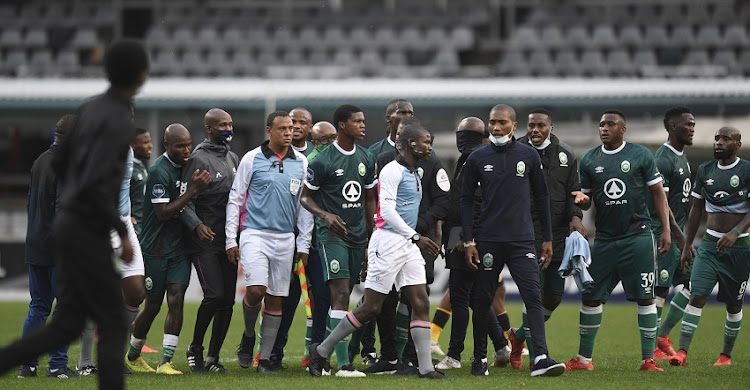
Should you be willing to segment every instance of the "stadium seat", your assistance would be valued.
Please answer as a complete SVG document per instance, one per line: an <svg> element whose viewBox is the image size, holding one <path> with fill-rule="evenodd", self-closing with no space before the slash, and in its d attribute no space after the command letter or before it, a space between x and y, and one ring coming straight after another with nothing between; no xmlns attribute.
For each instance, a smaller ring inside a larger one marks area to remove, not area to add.
<svg viewBox="0 0 750 390"><path fill-rule="evenodd" d="M262 27L254 27L249 30L247 34L247 41L251 47L272 50L276 47L274 37L270 34Z"/></svg>
<svg viewBox="0 0 750 390"><path fill-rule="evenodd" d="M531 50L528 62L528 66L531 72L534 76L545 77L549 77L556 76L557 71L555 67L555 64L549 51L544 49Z"/></svg>
<svg viewBox="0 0 750 390"><path fill-rule="evenodd" d="M323 48L318 49L313 49L310 53L308 57L308 64L312 66L322 66L330 64L332 61L331 55L328 51Z"/></svg>
<svg viewBox="0 0 750 390"><path fill-rule="evenodd" d="M177 59L173 51L159 51L153 58L150 67L150 72L155 76L181 76L183 73L181 64Z"/></svg>
<svg viewBox="0 0 750 390"><path fill-rule="evenodd" d="M298 36L297 41L298 47L305 49L312 49L316 47L320 42L322 38L317 28L313 26L306 26L300 30Z"/></svg>
<svg viewBox="0 0 750 390"><path fill-rule="evenodd" d="M573 25L567 30L566 36L567 46L573 48L583 48L589 44L590 44L590 38L587 31L585 27L581 25Z"/></svg>
<svg viewBox="0 0 750 390"><path fill-rule="evenodd" d="M712 64L716 66L724 66L727 70L727 74L733 76L742 76L742 69L733 50L729 49L722 49L716 51L713 56L712 60Z"/></svg>
<svg viewBox="0 0 750 390"><path fill-rule="evenodd" d="M595 27L592 33L591 39L592 47L597 48L604 49L614 47L617 43L617 39L615 35L614 29L609 25L600 25Z"/></svg>
<svg viewBox="0 0 750 390"><path fill-rule="evenodd" d="M669 45L670 41L668 37L666 28L661 25L648 25L646 28L643 41L642 42L644 46L652 48L660 48Z"/></svg>
<svg viewBox="0 0 750 390"><path fill-rule="evenodd" d="M738 15L732 4L720 3L714 4L714 10L711 15L711 18L714 23L721 25L726 25L736 22L743 19L738 19Z"/></svg>
<svg viewBox="0 0 750 390"><path fill-rule="evenodd" d="M70 50L66 50L58 53L56 60L56 66L59 70L62 75L67 76L72 76L76 74L80 67L80 62L78 54Z"/></svg>
<svg viewBox="0 0 750 390"><path fill-rule="evenodd" d="M437 49L451 49L451 51L456 48L452 44L452 42L449 37L445 30L441 27L435 26L428 28L424 36L424 46L430 48Z"/></svg>
<svg viewBox="0 0 750 390"><path fill-rule="evenodd" d="M621 30L619 36L619 41L620 45L631 48L639 47L643 43L644 39L640 28L636 25L625 25Z"/></svg>
<svg viewBox="0 0 750 390"><path fill-rule="evenodd" d="M22 34L20 29L12 28L7 28L2 30L0 34L0 48L5 49L10 49L19 48L23 47L23 41Z"/></svg>
<svg viewBox="0 0 750 390"><path fill-rule="evenodd" d="M223 46L224 43L219 39L219 35L216 29L212 26L204 26L199 30L198 30L194 45L201 49L209 49L216 46Z"/></svg>
<svg viewBox="0 0 750 390"><path fill-rule="evenodd" d="M384 62L384 66L388 67L393 66L403 67L409 65L407 60L406 55L403 51L395 49L397 50L389 50L386 54Z"/></svg>
<svg viewBox="0 0 750 390"><path fill-rule="evenodd" d="M196 38L194 33L192 29L186 26L182 26L175 29L170 42L178 48L190 48L195 47L196 42Z"/></svg>
<svg viewBox="0 0 750 390"><path fill-rule="evenodd" d="M382 73L383 62L382 58L378 52L374 50L366 50L360 55L359 62L360 71L363 76L370 77L380 76Z"/></svg>
<svg viewBox="0 0 750 390"><path fill-rule="evenodd" d="M722 40L718 26L716 25L707 24L700 27L697 34L695 38L695 47L703 48L707 48L709 49L720 46L722 44Z"/></svg>
<svg viewBox="0 0 750 390"><path fill-rule="evenodd" d="M466 50L471 48L474 46L475 40L473 30L465 26L457 26L450 31L450 35L449 39L452 46L458 50Z"/></svg>
<svg viewBox="0 0 750 390"><path fill-rule="evenodd" d="M350 43L347 36L344 32L342 28L334 26L330 26L326 28L323 34L322 43L327 47L333 49L339 49L349 47Z"/></svg>
<svg viewBox="0 0 750 390"><path fill-rule="evenodd" d="M530 75L530 70L522 51L518 50L509 50L501 53L501 57L497 69L500 76L526 76Z"/></svg>
<svg viewBox="0 0 750 390"><path fill-rule="evenodd" d="M748 47L749 40L748 39L747 31L744 25L738 24L734 24L727 27L724 34L723 39L723 46L726 48L730 48L735 49L739 48Z"/></svg>
<svg viewBox="0 0 750 390"><path fill-rule="evenodd" d="M618 49L610 52L607 57L606 65L607 69L612 76L623 76L630 77L636 75L636 70L630 57L627 50L622 49Z"/></svg>
<svg viewBox="0 0 750 390"><path fill-rule="evenodd" d="M27 31L24 37L23 46L29 48L34 49L38 49L45 48L48 44L47 33L44 29L38 28L32 28Z"/></svg>
<svg viewBox="0 0 750 390"><path fill-rule="evenodd" d="M251 46L248 42L248 38L246 30L235 27L229 27L223 31L221 37L221 41L225 47L231 49L248 48Z"/></svg>
<svg viewBox="0 0 750 390"><path fill-rule="evenodd" d="M396 43L398 39L394 30L391 26L380 26L375 30L373 42L374 41L378 48L388 49L389 48Z"/></svg>
<svg viewBox="0 0 750 390"><path fill-rule="evenodd" d="M43 77L52 75L52 74L55 69L55 62L53 61L52 54L50 51L42 49L34 51L30 57L28 66L30 75Z"/></svg>
<svg viewBox="0 0 750 390"><path fill-rule="evenodd" d="M711 15L707 7L707 2L699 1L693 1L688 3L685 16L687 22L698 24L709 22L712 20Z"/></svg>
<svg viewBox="0 0 750 390"><path fill-rule="evenodd" d="M558 52L555 58L555 65L558 71L562 76L566 77L577 77L582 75L583 71L576 55L575 51L571 50L567 50Z"/></svg>
<svg viewBox="0 0 750 390"><path fill-rule="evenodd" d="M352 51L348 49L341 49L336 51L331 62L333 65L349 67L353 67L359 64L357 60L356 57Z"/></svg>
<svg viewBox="0 0 750 390"><path fill-rule="evenodd" d="M541 31L540 38L540 47L544 47L555 50L559 49L566 48L566 41L564 38L562 30L558 25L548 24L543 27Z"/></svg>
<svg viewBox="0 0 750 390"><path fill-rule="evenodd" d="M688 22L686 19L686 14L683 10L682 5L677 3L667 3L662 6L659 19L655 22L664 26L677 26Z"/></svg>
<svg viewBox="0 0 750 390"><path fill-rule="evenodd" d="M373 42L372 36L370 32L365 28L361 27L356 27L351 30L348 38L351 45L355 47L359 47L365 50L370 49L376 47L375 42Z"/></svg>
<svg viewBox="0 0 750 390"><path fill-rule="evenodd" d="M585 75L596 77L602 77L608 74L607 66L603 54L601 50L592 49L590 50L585 50L581 57L580 65Z"/></svg>
<svg viewBox="0 0 750 390"><path fill-rule="evenodd" d="M399 47L409 50L414 49L427 49L425 42L424 37L421 31L417 28L413 26L410 26L403 29L400 33L397 42L393 42L398 44Z"/></svg>
<svg viewBox="0 0 750 390"><path fill-rule="evenodd" d="M305 58L304 54L301 50L291 47L287 47L283 55L281 60L281 64L288 66L302 66L307 65L307 61Z"/></svg>
<svg viewBox="0 0 750 390"><path fill-rule="evenodd" d="M438 76L454 76L460 69L460 60L458 55L455 50L448 48L444 48L438 52L432 62L432 65L436 66L438 71Z"/></svg>
<svg viewBox="0 0 750 390"><path fill-rule="evenodd" d="M681 65L694 66L706 66L711 64L708 54L707 50L690 50L687 54L683 60Z"/></svg>
<svg viewBox="0 0 750 390"><path fill-rule="evenodd" d="M279 63L279 61L274 48L260 51L256 59L257 64L262 67L270 66Z"/></svg>
<svg viewBox="0 0 750 390"><path fill-rule="evenodd" d="M66 17L62 2L49 2L43 11L42 15L37 22L40 26L49 26L59 24L64 21Z"/></svg>
<svg viewBox="0 0 750 390"><path fill-rule="evenodd" d="M4 75L16 76L19 77L24 76L28 73L27 62L27 56L25 51L21 50L13 50L8 52L2 62L0 62L0 69Z"/></svg>
<svg viewBox="0 0 750 390"><path fill-rule="evenodd" d="M527 26L523 26L518 28L514 34L510 38L508 42L510 48L517 49L522 49L527 48L534 47L540 44L540 40L536 29L532 27Z"/></svg>
<svg viewBox="0 0 750 390"><path fill-rule="evenodd" d="M257 69L257 65L254 60L249 51L245 49L234 50L230 60L226 63L231 67L231 75L226 73L230 72L230 69L220 69L217 73L221 76L230 76L235 75L246 76L255 75Z"/></svg>
<svg viewBox="0 0 750 390"><path fill-rule="evenodd" d="M750 77L750 49L744 49L740 54L738 60L738 62L741 67L741 69L743 73L746 77Z"/></svg>
<svg viewBox="0 0 750 390"><path fill-rule="evenodd" d="M204 76L232 76L235 72L235 67L231 64L226 51L222 46L217 46L208 51L202 61L205 67Z"/></svg>
<svg viewBox="0 0 750 390"><path fill-rule="evenodd" d="M680 25L676 26L672 32L670 39L670 46L675 48L682 47L686 47L691 46L694 42L695 37L691 26Z"/></svg>
<svg viewBox="0 0 750 390"><path fill-rule="evenodd" d="M76 32L73 38L68 46L73 49L89 49L100 46L100 42L98 36L96 32L93 28L79 28Z"/></svg>

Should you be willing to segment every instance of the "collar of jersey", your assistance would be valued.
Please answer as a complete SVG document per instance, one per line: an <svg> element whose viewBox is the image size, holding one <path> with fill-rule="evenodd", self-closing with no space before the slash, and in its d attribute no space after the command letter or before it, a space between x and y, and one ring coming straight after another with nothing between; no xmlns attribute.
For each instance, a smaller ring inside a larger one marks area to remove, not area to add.
<svg viewBox="0 0 750 390"><path fill-rule="evenodd" d="M733 168L739 163L740 159L740 158L736 156L736 160L731 164L724 166L725 165L721 165L720 161L717 160L717 167L722 170L728 170Z"/></svg>
<svg viewBox="0 0 750 390"><path fill-rule="evenodd" d="M267 159L273 156L275 156L275 152L268 147L268 145L270 141L266 140L261 146L261 148L262 152ZM289 158L296 159L294 151L291 147L288 147L286 155L282 158Z"/></svg>
<svg viewBox="0 0 750 390"><path fill-rule="evenodd" d="M293 145L291 145L294 150L299 152L301 153L308 149L308 145L306 140L305 142L305 146L300 148Z"/></svg>
<svg viewBox="0 0 750 390"><path fill-rule="evenodd" d="M164 152L163 155L170 163L173 167L178 168L182 168L182 166L175 163L170 159L166 152Z"/></svg>
<svg viewBox="0 0 750 390"><path fill-rule="evenodd" d="M627 143L624 141L623 140L623 144L619 147L616 149L611 151L606 149L603 144L601 147L601 149L604 154L613 155L623 150Z"/></svg>
<svg viewBox="0 0 750 390"><path fill-rule="evenodd" d="M389 138L391 137L389 135L387 138L386 136L386 141L392 146L395 148L395 141L393 141Z"/></svg>
<svg viewBox="0 0 750 390"><path fill-rule="evenodd" d="M339 140L335 140L333 143L333 144L339 151L340 152L345 155L352 155L356 152L357 146L356 144L352 145L354 146L352 150L350 151L346 151L341 148L337 141Z"/></svg>
<svg viewBox="0 0 750 390"><path fill-rule="evenodd" d="M673 146L668 143L665 142L663 145L672 150L676 155L681 156L684 154L684 151L677 151Z"/></svg>

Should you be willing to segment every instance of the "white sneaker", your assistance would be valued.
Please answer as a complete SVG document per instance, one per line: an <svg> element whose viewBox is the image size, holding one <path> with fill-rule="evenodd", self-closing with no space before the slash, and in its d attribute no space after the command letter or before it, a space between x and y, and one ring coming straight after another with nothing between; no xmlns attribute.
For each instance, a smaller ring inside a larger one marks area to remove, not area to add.
<svg viewBox="0 0 750 390"><path fill-rule="evenodd" d="M362 372L357 370L350 364L344 366L335 373L335 377L354 378L362 378L366 377L366 374Z"/></svg>
<svg viewBox="0 0 750 390"><path fill-rule="evenodd" d="M529 355L529 351L528 349L524 347L522 351L522 356L527 356Z"/></svg>
<svg viewBox="0 0 750 390"><path fill-rule="evenodd" d="M438 369L444 370L449 369L460 369L461 367L461 362L449 356L446 356L445 358L438 363L435 367Z"/></svg>
<svg viewBox="0 0 750 390"><path fill-rule="evenodd" d="M495 367L505 367L509 363L510 359L510 355L511 349L509 345L495 352L495 355L493 365Z"/></svg>
<svg viewBox="0 0 750 390"><path fill-rule="evenodd" d="M431 345L430 348L431 354L436 355L444 356L445 354L442 350L438 342L434 341L431 341Z"/></svg>

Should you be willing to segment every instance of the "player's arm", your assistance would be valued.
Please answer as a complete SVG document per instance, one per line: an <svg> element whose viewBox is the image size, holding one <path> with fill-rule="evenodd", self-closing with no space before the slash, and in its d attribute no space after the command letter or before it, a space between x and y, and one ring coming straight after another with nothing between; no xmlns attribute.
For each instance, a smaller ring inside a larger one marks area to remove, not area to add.
<svg viewBox="0 0 750 390"><path fill-rule="evenodd" d="M322 158L318 157L308 166L305 184L300 199L301 205L311 213L325 222L328 228L335 233L339 235L347 235L346 224L339 216L324 210L320 207L314 199L315 195L319 189L322 182L325 181L325 164Z"/></svg>
<svg viewBox="0 0 750 390"><path fill-rule="evenodd" d="M721 237L717 243L717 250L721 252L726 250L733 246L740 234L744 233L750 226L750 212L745 214L744 218L734 227L728 232Z"/></svg>
<svg viewBox="0 0 750 390"><path fill-rule="evenodd" d="M694 250L692 244L697 233L705 206L705 200L702 196L693 191L692 195L694 199L693 200L686 224L685 242L682 250L681 259L682 269L685 271L689 270L691 266L694 254Z"/></svg>
<svg viewBox="0 0 750 390"><path fill-rule="evenodd" d="M377 212L378 200L378 192L377 188L378 182L378 176L376 172L377 164L373 161L369 161L364 182L365 196L365 226L368 240L374 229L374 217Z"/></svg>
<svg viewBox="0 0 750 390"><path fill-rule="evenodd" d="M465 255L465 259L469 267L474 270L478 269L477 265L480 261L478 252L475 246L473 227L473 218L474 196L479 183L480 178L476 168L475 158L470 155L465 164L463 171L462 189L460 201L460 214L463 231L464 243L466 250Z"/></svg>
<svg viewBox="0 0 750 390"><path fill-rule="evenodd" d="M215 234L210 227L206 226L195 211L195 206L191 197L187 205L179 215L181 221L191 232L195 232L199 239L210 242L214 240ZM183 170L182 182L187 183L187 188L188 190L193 187L189 177L190 173L199 170L208 171L208 167L200 160L199 156L193 153L190 158L187 165Z"/></svg>
<svg viewBox="0 0 750 390"><path fill-rule="evenodd" d="M661 184L661 179L655 183L651 184L649 182L649 188L660 223L662 227L662 232L659 238L659 242L658 249L660 253L664 253L669 250L671 243L670 215L670 211L667 204L666 195Z"/></svg>
<svg viewBox="0 0 750 390"><path fill-rule="evenodd" d="M296 250L295 261L300 258L306 267L309 254L309 249L311 245L312 232L314 225L314 218L312 214L303 207L301 205L299 201L299 197L298 195L296 227L297 233L295 242L296 244ZM303 164L303 172L306 172L307 168L307 160L305 160Z"/></svg>
<svg viewBox="0 0 750 390"><path fill-rule="evenodd" d="M240 255L237 237L239 231L241 208L245 203L249 185L252 179L254 154L247 153L238 165L232 186L229 193L226 209L225 234L226 239L225 246L228 259L231 263L236 265L240 259Z"/></svg>
<svg viewBox="0 0 750 390"><path fill-rule="evenodd" d="M441 162L435 155L430 158L435 162L428 178L426 171L425 177L422 181L425 194L430 197L431 201L430 207L423 212L420 212L417 224L417 231L426 233L435 227L438 221L443 220L447 217L450 205L450 196L449 198L450 183L448 176Z"/></svg>
<svg viewBox="0 0 750 390"><path fill-rule="evenodd" d="M571 195L574 196L574 203L580 207L584 211L588 210L591 206L591 182L590 173L587 168L586 159L585 155L581 162L579 171L580 173L579 177L581 190L571 192Z"/></svg>
<svg viewBox="0 0 750 390"><path fill-rule="evenodd" d="M158 220L164 222L174 217L183 210L194 196L207 187L211 180L210 174L206 171L201 172L197 169L191 174L190 188L188 189L177 199L168 203L154 203L154 211ZM168 188L166 184L164 188Z"/></svg>
<svg viewBox="0 0 750 390"><path fill-rule="evenodd" d="M582 222L583 214L580 206L576 202L576 195L573 194L581 193L581 189L577 158L571 154L570 168L568 176L566 179L566 192L572 195L568 197L567 208L570 219L569 232L577 231L585 237L587 234L586 230Z"/></svg>
<svg viewBox="0 0 750 390"><path fill-rule="evenodd" d="M530 172L530 176L531 192L533 196L534 207L537 214L542 231L542 239L543 241L541 251L538 258L539 265L542 270L546 269L549 265L552 259L553 252L552 245L552 232L551 221L550 198L545 178L545 175L541 167L541 161L537 153L532 154L532 162Z"/></svg>

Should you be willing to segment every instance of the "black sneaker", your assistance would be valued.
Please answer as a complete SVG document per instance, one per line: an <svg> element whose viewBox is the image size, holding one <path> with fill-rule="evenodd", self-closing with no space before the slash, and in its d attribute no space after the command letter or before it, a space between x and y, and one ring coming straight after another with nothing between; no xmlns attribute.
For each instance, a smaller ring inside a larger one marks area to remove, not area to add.
<svg viewBox="0 0 750 390"><path fill-rule="evenodd" d="M61 379L76 378L80 376L77 373L66 366L66 367L54 370L50 369L46 372L46 377L60 378Z"/></svg>
<svg viewBox="0 0 750 390"><path fill-rule="evenodd" d="M76 370L79 376L81 376L98 375L98 371L95 365L87 365L86 366L80 367L80 368L76 366Z"/></svg>
<svg viewBox="0 0 750 390"><path fill-rule="evenodd" d="M123 375L128 375L132 374L132 370L126 365L128 364L123 364Z"/></svg>
<svg viewBox="0 0 750 390"><path fill-rule="evenodd" d="M275 374L279 371L278 370L273 368L269 359L260 359L257 368L257 372L263 374Z"/></svg>
<svg viewBox="0 0 750 390"><path fill-rule="evenodd" d="M410 376L419 374L418 368L410 362L406 361L401 361L396 364L397 368L395 374L395 375L399 375Z"/></svg>
<svg viewBox="0 0 750 390"><path fill-rule="evenodd" d="M565 371L565 363L559 363L550 358L545 358L540 360L534 364L531 373L531 377L542 376L557 376L562 375Z"/></svg>
<svg viewBox="0 0 750 390"><path fill-rule="evenodd" d="M285 370L287 367L282 361L283 358L276 356L271 356L269 359L270 363L270 367L275 371Z"/></svg>
<svg viewBox="0 0 750 390"><path fill-rule="evenodd" d="M252 352L254 348L255 342L255 337L249 337L243 333L240 344L237 349L237 354L239 362L240 367L245 368L249 368L252 364Z"/></svg>
<svg viewBox="0 0 750 390"><path fill-rule="evenodd" d="M487 363L487 359L483 357L483 359L476 360L476 359L472 362L471 373L472 375L477 376L487 376L489 375Z"/></svg>
<svg viewBox="0 0 750 390"><path fill-rule="evenodd" d="M203 352L204 350L203 346L195 345L190 344L186 351L186 355L189 368L191 372L195 373L199 372L203 372L205 368L205 364L203 356Z"/></svg>
<svg viewBox="0 0 750 390"><path fill-rule="evenodd" d="M220 373L228 373L229 371L222 365L218 362L211 362L206 364L204 368L205 372Z"/></svg>
<svg viewBox="0 0 750 390"><path fill-rule="evenodd" d="M366 374L373 374L377 375L388 374L395 374L397 370L397 363L392 363L382 358L380 358L373 364L362 371Z"/></svg>
<svg viewBox="0 0 750 390"><path fill-rule="evenodd" d="M375 353L369 353L362 356L362 360L363 364L367 366L371 366L376 363L377 359L378 360Z"/></svg>
<svg viewBox="0 0 750 390"><path fill-rule="evenodd" d="M431 371L426 374L419 374L420 379L421 378L430 379L449 379L447 380L453 379L452 377L448 376L441 372L437 370L432 370L434 371Z"/></svg>
<svg viewBox="0 0 750 390"><path fill-rule="evenodd" d="M317 348L320 343L312 343L309 348L310 358L308 369L308 371L312 377L319 377L323 375L323 371L326 367L326 359L318 353Z"/></svg>
<svg viewBox="0 0 750 390"><path fill-rule="evenodd" d="M18 378L35 377L37 376L37 366L33 366L21 365L19 368L17 376Z"/></svg>

